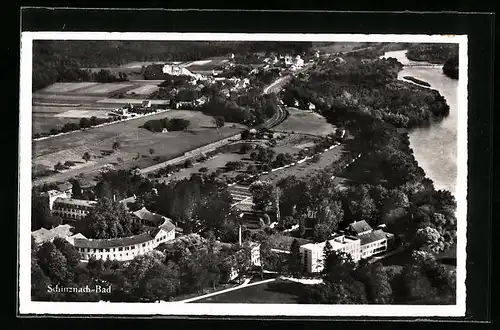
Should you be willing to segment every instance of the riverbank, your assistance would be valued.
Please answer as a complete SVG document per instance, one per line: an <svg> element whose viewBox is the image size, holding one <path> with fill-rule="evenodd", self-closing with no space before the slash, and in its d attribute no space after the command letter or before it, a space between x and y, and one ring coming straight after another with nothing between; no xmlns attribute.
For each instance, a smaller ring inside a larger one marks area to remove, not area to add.
<svg viewBox="0 0 500 330"><path fill-rule="evenodd" d="M411 76L404 76L403 79L406 80L410 81L419 85L426 87L430 87L432 86L428 83L424 81Z"/></svg>
<svg viewBox="0 0 500 330"><path fill-rule="evenodd" d="M398 80L406 81L404 77L410 76L429 83L431 89L438 91L445 99L450 108L448 116L439 122L426 127L412 129L408 131L410 139L410 145L419 164L425 172L428 177L433 180L436 190L449 190L454 196L457 177L457 131L458 103L457 99L458 95L458 80L451 79L443 73L441 66L410 66L416 62L409 60L406 56L406 50L401 51L386 52L382 57L387 58L391 57L396 59L403 64L403 68L398 74Z"/></svg>

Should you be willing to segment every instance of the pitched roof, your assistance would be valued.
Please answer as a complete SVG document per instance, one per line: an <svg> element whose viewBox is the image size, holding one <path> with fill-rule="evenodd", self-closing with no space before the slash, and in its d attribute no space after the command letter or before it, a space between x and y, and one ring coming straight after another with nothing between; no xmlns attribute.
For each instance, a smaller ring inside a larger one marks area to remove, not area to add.
<svg viewBox="0 0 500 330"><path fill-rule="evenodd" d="M372 230L372 228L366 221L362 220L353 223L349 225L349 229L353 231L357 234Z"/></svg>
<svg viewBox="0 0 500 330"><path fill-rule="evenodd" d="M139 244L147 242L153 239L150 232L146 232L137 235L126 237L121 238L103 239L97 239L75 238L74 241L74 246L81 248L110 248L127 246Z"/></svg>
<svg viewBox="0 0 500 330"><path fill-rule="evenodd" d="M86 238L83 234L79 233L76 234L65 238L71 245L74 245L74 240L78 238L81 238L86 239Z"/></svg>
<svg viewBox="0 0 500 330"><path fill-rule="evenodd" d="M66 198L62 198L60 197L55 200L56 203L60 203L72 205L89 206L93 206L98 202L94 201L78 199Z"/></svg>
<svg viewBox="0 0 500 330"><path fill-rule="evenodd" d="M132 212L136 217L142 220L143 220L154 223L154 224L158 225L164 222L165 218L166 220L167 218L160 215L152 212L151 212L144 207L139 210Z"/></svg>
<svg viewBox="0 0 500 330"><path fill-rule="evenodd" d="M65 183L60 183L62 184L57 185L58 190L63 191L70 189L72 189L72 184L68 182L63 182Z"/></svg>
<svg viewBox="0 0 500 330"><path fill-rule="evenodd" d="M387 233L379 229L366 234L360 235L359 237L361 241L361 245L365 245L370 243L382 240L387 238Z"/></svg>
<svg viewBox="0 0 500 330"><path fill-rule="evenodd" d="M31 234L35 241L35 243L40 244L44 242L49 241L55 238L56 237L67 237L71 235L71 226L67 224L65 225L60 225L50 230L43 228L40 229L32 232Z"/></svg>

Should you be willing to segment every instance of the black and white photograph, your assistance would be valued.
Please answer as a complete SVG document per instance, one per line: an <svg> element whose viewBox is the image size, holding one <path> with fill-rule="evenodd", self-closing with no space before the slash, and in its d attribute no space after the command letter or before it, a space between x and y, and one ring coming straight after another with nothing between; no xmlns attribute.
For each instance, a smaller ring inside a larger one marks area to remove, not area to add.
<svg viewBox="0 0 500 330"><path fill-rule="evenodd" d="M467 35L302 34L23 32L21 50L20 158L19 285L21 311L29 313L167 315L410 316L465 316L467 180Z"/></svg>

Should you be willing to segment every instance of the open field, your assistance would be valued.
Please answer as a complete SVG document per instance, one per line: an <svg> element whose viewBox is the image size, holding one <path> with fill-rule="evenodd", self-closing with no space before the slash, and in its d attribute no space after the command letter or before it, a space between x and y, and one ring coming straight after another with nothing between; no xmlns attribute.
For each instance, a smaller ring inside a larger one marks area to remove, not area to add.
<svg viewBox="0 0 500 330"><path fill-rule="evenodd" d="M199 300L196 300L195 303L262 303L285 304L297 304L299 296L304 291L304 284L288 281L278 279L274 281L247 287Z"/></svg>
<svg viewBox="0 0 500 330"><path fill-rule="evenodd" d="M137 81L122 83L109 83L109 84L90 82L66 83L56 83L40 91L33 93L32 99L33 129L33 133L47 133L53 128L59 128L67 123L78 122L74 119L89 118L93 116L100 118L107 118L109 111L123 105L130 103L138 105L144 100L142 95L145 95L158 88L153 81L138 80ZM128 91L134 91L139 98L131 99L111 99L107 97L109 92L126 89ZM165 100L152 100L152 104L166 104Z"/></svg>
<svg viewBox="0 0 500 330"><path fill-rule="evenodd" d="M135 85L124 82L121 82L117 83L106 83L94 85L87 88L80 89L75 93L78 94L86 95L91 94L105 94L117 91L122 89L135 87L133 86Z"/></svg>
<svg viewBox="0 0 500 330"><path fill-rule="evenodd" d="M214 57L212 58L208 58L208 59L191 62L184 65L188 70L193 72L204 71L208 71L214 69L214 68L222 65L228 61L229 60L225 57Z"/></svg>
<svg viewBox="0 0 500 330"><path fill-rule="evenodd" d="M128 94L133 93L141 95L148 95L160 89L159 88L157 85L143 85L131 90L128 90L127 92Z"/></svg>
<svg viewBox="0 0 500 330"><path fill-rule="evenodd" d="M96 82L78 82L74 83L55 83L41 90L42 92L51 93L57 93L72 92L76 90L90 87L95 85L99 83Z"/></svg>
<svg viewBox="0 0 500 330"><path fill-rule="evenodd" d="M69 95L67 94L55 94L51 93L35 92L33 95L33 103L37 102L46 103L61 101L68 103L92 103L102 99L102 96L76 95L76 94Z"/></svg>
<svg viewBox="0 0 500 330"><path fill-rule="evenodd" d="M327 122L325 118L317 113L298 109L294 108L288 108L289 115L287 119L277 126L273 128L274 131L291 132L307 134L311 134L321 136L325 136L331 133L335 133L335 127Z"/></svg>
<svg viewBox="0 0 500 330"><path fill-rule="evenodd" d="M97 101L97 104L101 105L102 104L109 104L120 105L129 103L136 104L141 104L141 102L146 99L134 99L126 98L116 99L110 98L107 98ZM163 104L167 104L170 102L167 100L150 100L152 104L163 105Z"/></svg>
<svg viewBox="0 0 500 330"><path fill-rule="evenodd" d="M68 110L57 114L55 117L62 118L89 118L93 116L97 117L98 118L107 118L110 109L106 110L97 110L71 109L73 110Z"/></svg>
<svg viewBox="0 0 500 330"><path fill-rule="evenodd" d="M58 162L64 162L68 160L81 161L83 153L89 152L97 163L89 171L100 166L111 163L121 168L144 167L157 163L152 159L156 156L160 156L165 159L170 159L192 149L237 133L243 129L243 125L228 125L220 129L220 135L213 126L212 118L197 111L173 110L167 112L91 129L55 137L51 139L33 142L33 160L36 168L51 167ZM191 125L187 131L160 133L153 133L145 129L140 128L147 120L166 118L183 118L191 121ZM117 140L121 145L120 151L110 155L102 155L102 153L110 150L112 145ZM55 180L60 180L56 177L65 177L64 173L54 174ZM154 148L154 155L149 155L149 148Z"/></svg>

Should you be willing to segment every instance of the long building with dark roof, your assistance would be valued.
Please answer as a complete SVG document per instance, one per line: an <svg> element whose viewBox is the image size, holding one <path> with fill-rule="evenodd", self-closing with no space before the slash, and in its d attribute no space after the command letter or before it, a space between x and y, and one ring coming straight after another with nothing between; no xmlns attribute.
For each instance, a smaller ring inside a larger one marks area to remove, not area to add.
<svg viewBox="0 0 500 330"><path fill-rule="evenodd" d="M175 239L175 227L168 218L167 218L144 209L139 214L146 215L146 219L155 219L155 228L147 232L127 237L107 239L91 239L81 236L70 241L80 254L82 260L88 260L93 257L104 260L108 259L112 260L127 261L131 260L137 256L147 253L153 250L161 244L169 241Z"/></svg>

